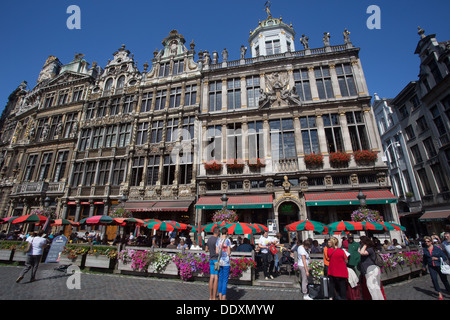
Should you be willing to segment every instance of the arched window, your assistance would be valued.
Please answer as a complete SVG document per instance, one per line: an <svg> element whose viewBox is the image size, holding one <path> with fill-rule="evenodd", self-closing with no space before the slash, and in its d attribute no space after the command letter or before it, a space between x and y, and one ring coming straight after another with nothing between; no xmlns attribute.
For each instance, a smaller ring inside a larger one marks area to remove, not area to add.
<svg viewBox="0 0 450 320"><path fill-rule="evenodd" d="M121 93L123 89L125 81L125 76L121 76L117 81L117 88L116 93Z"/></svg>
<svg viewBox="0 0 450 320"><path fill-rule="evenodd" d="M113 80L113 78L112 80L111 78L106 81L104 91L104 95L109 95L112 88Z"/></svg>

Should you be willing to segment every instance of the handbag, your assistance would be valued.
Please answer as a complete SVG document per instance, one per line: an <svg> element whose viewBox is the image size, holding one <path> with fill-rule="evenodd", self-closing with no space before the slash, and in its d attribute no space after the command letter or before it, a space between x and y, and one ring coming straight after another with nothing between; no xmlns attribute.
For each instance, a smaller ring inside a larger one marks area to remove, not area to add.
<svg viewBox="0 0 450 320"><path fill-rule="evenodd" d="M220 269L220 259L222 255L222 251L224 243L225 243L226 239L224 239L224 242L223 242L220 250L219 253L218 261L214 263L214 269L215 271L219 271Z"/></svg>
<svg viewBox="0 0 450 320"><path fill-rule="evenodd" d="M270 252L274 255L277 254L277 249L275 245L270 245L269 248Z"/></svg>
<svg viewBox="0 0 450 320"><path fill-rule="evenodd" d="M440 260L441 264L440 269L441 273L445 274L450 275L450 265L449 265L444 261L442 257L440 257Z"/></svg>

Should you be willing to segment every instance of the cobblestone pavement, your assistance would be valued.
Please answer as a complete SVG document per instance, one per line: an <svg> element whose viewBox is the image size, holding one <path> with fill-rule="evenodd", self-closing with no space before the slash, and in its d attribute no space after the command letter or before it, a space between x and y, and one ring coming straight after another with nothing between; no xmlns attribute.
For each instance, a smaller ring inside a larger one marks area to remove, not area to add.
<svg viewBox="0 0 450 320"><path fill-rule="evenodd" d="M23 266L12 266L4 265L0 266L0 300L32 300L36 299L55 300L138 300L208 300L208 283L199 281L195 282L185 282L178 280L131 276L113 274L83 273L79 274L81 289L69 289L67 285L70 275L54 270L57 264L41 264L37 273L35 282L29 282L30 273L19 283L15 282ZM437 295L432 286L430 275L419 277L384 286L387 300L437 300ZM228 300L301 300L302 296L298 289L258 287L254 286L233 285L229 284L227 294ZM445 293L443 298L450 301L450 293Z"/></svg>

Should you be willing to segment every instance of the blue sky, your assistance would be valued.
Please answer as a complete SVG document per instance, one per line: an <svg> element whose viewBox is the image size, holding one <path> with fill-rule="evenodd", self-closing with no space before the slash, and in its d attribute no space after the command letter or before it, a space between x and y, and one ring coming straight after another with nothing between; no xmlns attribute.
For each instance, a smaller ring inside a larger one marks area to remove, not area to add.
<svg viewBox="0 0 450 320"><path fill-rule="evenodd" d="M0 112L4 108L9 94L25 79L31 90L48 55L57 56L63 64L69 63L76 53L82 52L89 63L95 61L103 68L114 52L123 44L133 53L141 71L146 60L150 65L154 50L162 48L161 42L172 29L177 29L186 39L186 47L193 39L196 45L195 50L221 51L226 47L232 60L239 58L239 49L242 44L248 46L249 31L256 28L259 20L264 20L267 16L263 9L265 0L230 0L226 1L210 0L173 1L63 0L39 1L24 0L20 1L3 1L0 5L0 60L3 64L0 70ZM450 2L445 0L411 1L397 0L393 1L371 0L331 0L313 1L291 0L272 0L270 11L274 17L282 16L284 23L292 23L296 33L295 42L296 50L303 50L299 40L302 34L308 35L311 48L323 47L322 32L329 32L331 45L343 44L342 32L346 27L351 33L350 38L355 46L361 48L360 55L370 94L378 93L382 97L393 98L410 81L418 79L419 59L414 53L418 41L417 26L421 26L427 34L436 34L438 41L450 40L450 31L448 17ZM81 10L81 30L69 30L65 24L70 15L65 12L70 5L78 5ZM366 22L370 15L365 12L370 5L378 5L381 10L381 29L367 29ZM246 57L250 57L249 49Z"/></svg>

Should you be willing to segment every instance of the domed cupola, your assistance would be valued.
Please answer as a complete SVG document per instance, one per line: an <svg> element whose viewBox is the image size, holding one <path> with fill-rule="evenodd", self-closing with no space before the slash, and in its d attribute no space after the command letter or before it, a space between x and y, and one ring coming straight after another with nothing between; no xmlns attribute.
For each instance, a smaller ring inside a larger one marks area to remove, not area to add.
<svg viewBox="0 0 450 320"><path fill-rule="evenodd" d="M264 21L260 21L258 27L254 30L250 32L249 42L251 49L252 57L265 56L295 51L295 46L294 42L295 32L292 26L292 24L288 25L283 22L281 17L277 18L272 17L269 7L266 2L265 10L267 13L267 17Z"/></svg>

